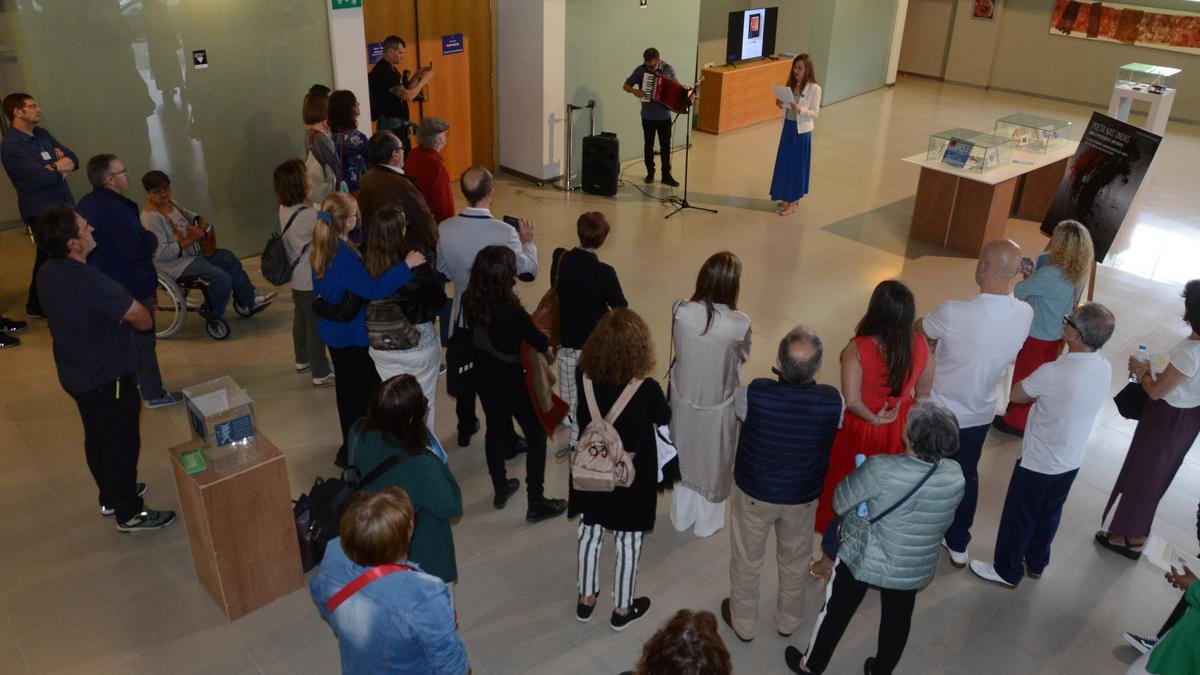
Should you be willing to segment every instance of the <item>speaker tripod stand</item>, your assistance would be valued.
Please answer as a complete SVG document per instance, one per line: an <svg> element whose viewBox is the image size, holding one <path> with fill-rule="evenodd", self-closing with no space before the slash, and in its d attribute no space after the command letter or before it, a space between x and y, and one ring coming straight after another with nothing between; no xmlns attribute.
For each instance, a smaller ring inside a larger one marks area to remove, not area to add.
<svg viewBox="0 0 1200 675"><path fill-rule="evenodd" d="M671 195L667 200L677 207L663 218L667 219L687 209L697 210L712 213L718 213L716 209L694 206L688 202L688 188L690 161L691 133L691 109L703 77L694 83L688 101L688 106L684 114L687 120L685 142L685 158L683 192L682 196ZM676 122L680 114L676 113ZM670 152L669 147L666 152Z"/></svg>

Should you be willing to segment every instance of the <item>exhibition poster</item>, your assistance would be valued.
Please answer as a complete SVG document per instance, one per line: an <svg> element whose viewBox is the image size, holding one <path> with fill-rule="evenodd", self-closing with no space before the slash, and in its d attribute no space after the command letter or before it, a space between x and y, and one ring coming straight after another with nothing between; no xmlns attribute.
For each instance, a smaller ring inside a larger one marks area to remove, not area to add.
<svg viewBox="0 0 1200 675"><path fill-rule="evenodd" d="M1100 113L1093 113L1041 228L1043 233L1050 234L1061 220L1074 219L1085 225L1092 236L1097 262L1103 261L1109 250L1153 159L1162 137Z"/></svg>

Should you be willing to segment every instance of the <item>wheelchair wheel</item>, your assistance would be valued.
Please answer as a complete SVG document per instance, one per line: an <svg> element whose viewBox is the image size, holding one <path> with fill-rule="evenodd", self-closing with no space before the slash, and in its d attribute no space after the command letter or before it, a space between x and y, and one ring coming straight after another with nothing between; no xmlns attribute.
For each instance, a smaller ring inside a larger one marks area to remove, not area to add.
<svg viewBox="0 0 1200 675"><path fill-rule="evenodd" d="M258 312L254 309L241 306L238 302L232 302L233 307L235 311L239 316L244 318L249 317Z"/></svg>
<svg viewBox="0 0 1200 675"><path fill-rule="evenodd" d="M162 339L170 338L180 332L185 325L187 312L184 293L173 280L158 276L155 292L155 301L154 328L157 338Z"/></svg>
<svg viewBox="0 0 1200 675"><path fill-rule="evenodd" d="M216 340L223 340L229 337L230 333L230 329L228 324L225 320L218 318L209 318L206 324L206 330L210 337Z"/></svg>

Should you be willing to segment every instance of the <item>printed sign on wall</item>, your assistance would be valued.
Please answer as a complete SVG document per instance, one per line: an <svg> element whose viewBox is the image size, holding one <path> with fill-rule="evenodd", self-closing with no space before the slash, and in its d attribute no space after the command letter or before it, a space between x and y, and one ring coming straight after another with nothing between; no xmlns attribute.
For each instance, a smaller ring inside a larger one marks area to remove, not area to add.
<svg viewBox="0 0 1200 675"><path fill-rule="evenodd" d="M383 42L374 42L366 44L367 50L368 63L372 66L382 60L383 48Z"/></svg>
<svg viewBox="0 0 1200 675"><path fill-rule="evenodd" d="M445 55L463 53L464 47L463 34L460 33L442 36L442 54Z"/></svg>

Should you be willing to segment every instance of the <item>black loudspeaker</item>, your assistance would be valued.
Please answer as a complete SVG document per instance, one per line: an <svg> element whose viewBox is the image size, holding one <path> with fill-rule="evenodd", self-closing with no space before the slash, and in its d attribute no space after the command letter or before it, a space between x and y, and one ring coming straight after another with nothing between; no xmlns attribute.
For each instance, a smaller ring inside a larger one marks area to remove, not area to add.
<svg viewBox="0 0 1200 675"><path fill-rule="evenodd" d="M616 194L619 171L619 143L615 133L604 132L597 135L587 136L583 138L581 188L587 193L599 195L611 196Z"/></svg>

